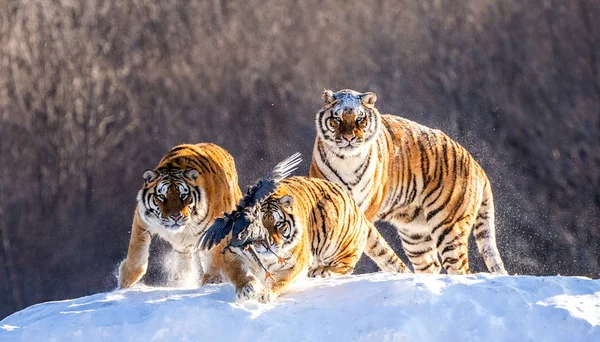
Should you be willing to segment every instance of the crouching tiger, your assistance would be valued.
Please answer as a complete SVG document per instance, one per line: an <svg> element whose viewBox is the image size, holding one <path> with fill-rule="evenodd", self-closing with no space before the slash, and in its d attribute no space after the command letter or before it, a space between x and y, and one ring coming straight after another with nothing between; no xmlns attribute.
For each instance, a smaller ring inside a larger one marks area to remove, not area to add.
<svg viewBox="0 0 600 342"><path fill-rule="evenodd" d="M353 199L340 186L324 180L304 177L293 177L283 180L264 195L256 204L257 220L267 236L249 248L231 248L240 258L247 267L247 282L233 282L238 300L256 299L261 302L271 302L276 298L300 275L307 272L309 277L324 277L351 274L363 251L384 271L398 273L411 272L392 250L374 226L364 215ZM260 189L266 182L261 180L249 192L266 193ZM249 201L244 201L243 205L248 205Z"/></svg>
<svg viewBox="0 0 600 342"><path fill-rule="evenodd" d="M375 107L376 95L370 92L362 93L351 90L342 90L334 93L326 89L323 94L325 104L316 116L317 134L309 176L323 178L336 183L349 192L369 219L386 221L395 226L402 240L403 247L416 272L438 273L442 265L450 275L469 273L468 250L468 239L472 229L478 247L490 272L507 274L496 246L494 219L494 206L491 185L484 171L465 149L439 130L435 130L397 116L381 115ZM438 252L443 262L440 266Z"/></svg>
<svg viewBox="0 0 600 342"><path fill-rule="evenodd" d="M134 215L129 246L126 259L120 265L118 278L119 288L127 288L138 282L146 272L148 263L150 242L154 234L169 242L175 251L170 258L175 260L174 265L167 268L170 285L188 285L202 273L201 284L221 281L221 272L228 274L238 274L243 266L235 260L235 255L228 253L199 253L202 270L196 270L196 260L195 246L199 235L205 231L222 212L232 210L237 202L242 196L238 184L238 178L233 158L227 151L217 145L206 143L193 145L185 144L174 147L161 160L156 168L143 172L144 184L137 196L137 205Z"/></svg>

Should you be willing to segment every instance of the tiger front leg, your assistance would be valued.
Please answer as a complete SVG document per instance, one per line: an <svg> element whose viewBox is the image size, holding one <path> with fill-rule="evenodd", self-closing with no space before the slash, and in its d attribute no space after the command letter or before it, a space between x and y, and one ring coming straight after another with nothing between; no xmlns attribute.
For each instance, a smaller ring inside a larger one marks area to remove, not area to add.
<svg viewBox="0 0 600 342"><path fill-rule="evenodd" d="M199 252L199 257L201 261L203 272L200 282L202 286L209 284L218 284L223 282L223 278L221 272L221 270L230 266L224 264L223 256L220 252L221 248L214 247L211 251ZM235 261L230 260L229 263L233 262L235 263ZM235 269L235 265L231 266Z"/></svg>
<svg viewBox="0 0 600 342"><path fill-rule="evenodd" d="M223 283L223 280L220 274L214 273L204 273L201 278L200 282L202 286L210 284L218 284Z"/></svg>
<svg viewBox="0 0 600 342"><path fill-rule="evenodd" d="M210 260L210 264L208 274L212 274L210 268L217 270L232 284L235 290L236 298L239 301L254 299L262 292L264 287L262 282L256 277L242 261L243 259L236 255L229 249L224 249L228 242L224 240L210 252L212 256ZM203 275L203 283L205 279Z"/></svg>
<svg viewBox="0 0 600 342"><path fill-rule="evenodd" d="M121 289L130 287L139 281L146 272L148 264L149 250L152 235L141 226L139 217L136 210L133 223L128 251L126 259L122 261L119 267L118 280L118 285Z"/></svg>
<svg viewBox="0 0 600 342"><path fill-rule="evenodd" d="M124 259L119 266L118 283L120 289L128 288L132 286L140 280L145 274L147 270L147 262L142 264L136 264L132 262L128 262L128 259Z"/></svg>
<svg viewBox="0 0 600 342"><path fill-rule="evenodd" d="M276 272L272 274L272 278L265 279L264 282L257 282L259 281L255 278L240 289L240 294L238 294L238 300L254 299L261 303L272 303L283 293L298 276L303 267L300 263L298 265L289 269Z"/></svg>
<svg viewBox="0 0 600 342"><path fill-rule="evenodd" d="M252 274L247 274L247 281L243 285L236 287L236 297L237 301L244 301L248 300L257 299L265 290L263 284Z"/></svg>
<svg viewBox="0 0 600 342"><path fill-rule="evenodd" d="M265 284L265 288L260 295L256 298L258 302L265 303L270 303L276 300L282 293L286 291L289 287L301 273L305 269L306 262L306 258L298 258L294 264L294 266L288 269L281 270L273 274L275 280L266 282Z"/></svg>
<svg viewBox="0 0 600 342"><path fill-rule="evenodd" d="M193 252L181 252L174 250L172 252L168 253L164 261L164 267L167 273L168 285L175 287L197 287L199 280L199 272Z"/></svg>
<svg viewBox="0 0 600 342"><path fill-rule="evenodd" d="M466 274L470 273L468 254L468 239L472 222L466 220L457 223L453 225L451 230L445 235L441 234L437 236L438 244L438 248L442 261L442 265L446 270L448 275Z"/></svg>
<svg viewBox="0 0 600 342"><path fill-rule="evenodd" d="M324 278L329 277L350 274L353 272L354 268L360 257L361 252L356 248L348 251L348 255L338 260L326 262L324 264L316 265L309 270L308 275L310 277Z"/></svg>
<svg viewBox="0 0 600 342"><path fill-rule="evenodd" d="M409 243L402 240L402 244L406 255L413 267L414 273L418 273L439 274L441 267L438 256L438 252L433 240L430 236L427 236L417 243Z"/></svg>
<svg viewBox="0 0 600 342"><path fill-rule="evenodd" d="M269 281L270 286L265 286L265 289L257 296L256 300L261 303L271 303L275 301L291 284L295 279L299 273L300 268L294 268L279 272L275 276L275 281Z"/></svg>
<svg viewBox="0 0 600 342"><path fill-rule="evenodd" d="M324 278L349 274L353 272L354 268L349 266L338 266L334 267L328 266L320 266L322 267L317 267L313 269L309 270L308 275L309 277L320 278Z"/></svg>

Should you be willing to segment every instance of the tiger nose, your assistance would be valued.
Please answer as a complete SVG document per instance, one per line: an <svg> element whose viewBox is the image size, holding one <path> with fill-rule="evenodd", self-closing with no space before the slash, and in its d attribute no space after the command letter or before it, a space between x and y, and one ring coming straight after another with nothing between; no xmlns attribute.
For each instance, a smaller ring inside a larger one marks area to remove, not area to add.
<svg viewBox="0 0 600 342"><path fill-rule="evenodd" d="M351 142L354 137L354 135L352 134L342 134L342 136L346 141Z"/></svg>
<svg viewBox="0 0 600 342"><path fill-rule="evenodd" d="M179 213L174 213L176 214L171 214L169 215L172 219L177 220L181 218L183 216Z"/></svg>

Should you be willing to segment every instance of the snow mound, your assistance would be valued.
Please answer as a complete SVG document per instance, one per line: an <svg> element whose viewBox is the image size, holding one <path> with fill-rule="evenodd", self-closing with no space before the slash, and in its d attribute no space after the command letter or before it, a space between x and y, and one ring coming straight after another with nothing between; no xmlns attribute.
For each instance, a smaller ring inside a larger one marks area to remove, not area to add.
<svg viewBox="0 0 600 342"><path fill-rule="evenodd" d="M576 277L497 276L484 274L466 276L398 275L377 273L326 279L303 279L273 304L235 303L233 288L229 285L211 285L197 289L152 288L146 287L102 293L72 300L45 303L31 306L0 321L0 340L38 341L43 340L68 341L72 340L99 341L200 341L354 341L358 340L391 341L581 341L600 340L600 281Z"/></svg>

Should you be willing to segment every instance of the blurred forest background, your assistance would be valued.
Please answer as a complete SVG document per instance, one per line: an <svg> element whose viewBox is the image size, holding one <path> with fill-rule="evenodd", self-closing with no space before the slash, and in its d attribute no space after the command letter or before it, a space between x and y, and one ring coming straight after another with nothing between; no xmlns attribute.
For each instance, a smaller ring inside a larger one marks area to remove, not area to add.
<svg viewBox="0 0 600 342"><path fill-rule="evenodd" d="M600 7L597 0L477 0L309 1L63 0L0 1L0 305L0 318L36 302L75 297L116 288L116 265L125 256L136 193L141 186L143 170L153 167L169 148L183 142L215 142L234 155L243 189L286 155L299 150L306 158L298 174L307 173L315 134L313 119L322 102L321 90L346 88L377 92L379 111L400 115L444 131L465 146L488 172L495 192L499 248L510 273L541 275L579 275L597 278L600 271ZM148 282L161 282L160 267L153 262ZM473 271L486 271L480 256L472 252ZM380 226L387 237L401 250L390 227ZM154 261L166 247L154 240ZM371 262L361 261L360 272L374 270Z"/></svg>

